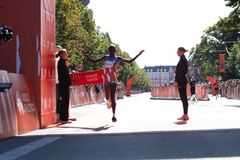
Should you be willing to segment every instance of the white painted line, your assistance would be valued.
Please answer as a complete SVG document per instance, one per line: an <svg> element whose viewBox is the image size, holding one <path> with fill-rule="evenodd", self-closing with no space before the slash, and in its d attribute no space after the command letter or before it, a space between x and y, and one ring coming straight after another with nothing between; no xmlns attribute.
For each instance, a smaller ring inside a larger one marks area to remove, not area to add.
<svg viewBox="0 0 240 160"><path fill-rule="evenodd" d="M0 153L1 160L14 160L31 152L39 148L44 146L57 140L61 138L62 137L45 137L47 138L42 138L33 142L20 147L14 149L5 153L1 154Z"/></svg>
<svg viewBox="0 0 240 160"><path fill-rule="evenodd" d="M180 159L182 158L178 159L179 158L174 159L175 160L239 160L240 158L240 157L209 157L207 158L190 158ZM158 160L156 159L147 159L150 160ZM173 159L165 159L168 160L173 160Z"/></svg>

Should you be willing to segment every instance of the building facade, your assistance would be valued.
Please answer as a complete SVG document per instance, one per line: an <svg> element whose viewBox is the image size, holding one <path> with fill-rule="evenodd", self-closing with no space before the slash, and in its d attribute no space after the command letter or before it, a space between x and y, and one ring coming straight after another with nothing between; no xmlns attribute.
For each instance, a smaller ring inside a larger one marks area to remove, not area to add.
<svg viewBox="0 0 240 160"><path fill-rule="evenodd" d="M151 82L151 85L154 86L160 86L171 85L174 81L174 75L176 67L177 66L145 66L144 69L145 72L148 76Z"/></svg>

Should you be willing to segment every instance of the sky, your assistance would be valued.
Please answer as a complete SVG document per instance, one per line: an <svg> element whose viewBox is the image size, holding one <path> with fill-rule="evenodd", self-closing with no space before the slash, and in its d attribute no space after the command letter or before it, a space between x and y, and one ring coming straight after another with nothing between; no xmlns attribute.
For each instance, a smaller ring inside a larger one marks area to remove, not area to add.
<svg viewBox="0 0 240 160"><path fill-rule="evenodd" d="M204 30L218 22L219 19L228 16L233 9L225 6L225 0L91 0L88 8L93 9L93 16L96 24L100 29L101 32L108 32L113 42L119 45L122 51L127 52L132 57L139 53L143 48L145 51L136 61L138 65L142 68L145 66L172 65L176 65L179 59L177 56L176 51L178 47L184 47L189 50L197 44L199 44ZM187 58L190 53L186 53Z"/></svg>

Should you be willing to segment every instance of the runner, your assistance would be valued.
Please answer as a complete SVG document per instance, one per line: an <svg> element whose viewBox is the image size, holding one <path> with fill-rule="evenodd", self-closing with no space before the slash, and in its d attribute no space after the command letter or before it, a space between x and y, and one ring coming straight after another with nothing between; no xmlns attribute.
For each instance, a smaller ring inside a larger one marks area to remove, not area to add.
<svg viewBox="0 0 240 160"><path fill-rule="evenodd" d="M113 68L113 70L115 66L121 62L128 63L132 63L137 58L145 51L141 49L140 53L133 58L129 60L121 57L116 56L115 53L116 49L115 45L112 44L108 47L109 55L105 55L102 57L98 59L92 59L82 48L81 50L83 54L84 55L91 61L94 63L99 62L104 62L104 68ZM117 84L116 80L114 81L108 82L104 84L105 90L105 96L108 102L107 103L108 108L112 108L113 117L112 118L112 122L116 122L117 120L115 115L116 107L115 95Z"/></svg>

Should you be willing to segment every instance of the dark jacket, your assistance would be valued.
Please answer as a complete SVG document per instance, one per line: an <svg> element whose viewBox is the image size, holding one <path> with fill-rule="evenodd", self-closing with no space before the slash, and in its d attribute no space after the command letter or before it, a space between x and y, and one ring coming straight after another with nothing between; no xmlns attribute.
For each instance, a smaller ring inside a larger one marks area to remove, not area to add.
<svg viewBox="0 0 240 160"><path fill-rule="evenodd" d="M62 86L69 86L71 85L70 74L69 76L69 71L65 63L67 61L65 60L60 58L58 62L57 68L58 70L58 75L59 85Z"/></svg>
<svg viewBox="0 0 240 160"><path fill-rule="evenodd" d="M185 56L183 56L185 55L181 56L179 61L176 67L176 71L175 80L178 84L179 85L186 85L187 83L186 75L188 71L188 62Z"/></svg>

